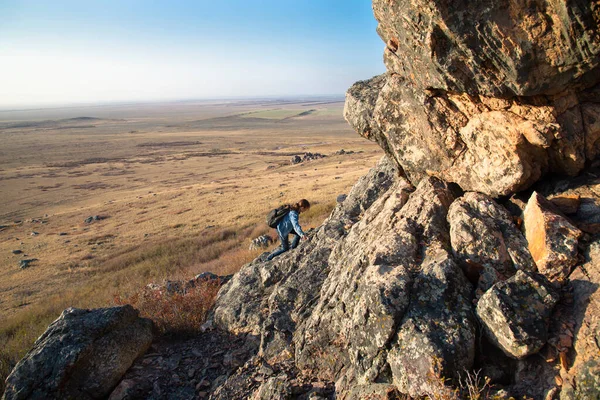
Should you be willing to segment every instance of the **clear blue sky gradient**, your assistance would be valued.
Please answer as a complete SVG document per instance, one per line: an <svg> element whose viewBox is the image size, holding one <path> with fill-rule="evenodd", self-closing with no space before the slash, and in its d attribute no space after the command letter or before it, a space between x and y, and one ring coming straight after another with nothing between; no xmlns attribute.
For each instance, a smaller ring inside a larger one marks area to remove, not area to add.
<svg viewBox="0 0 600 400"><path fill-rule="evenodd" d="M341 94L354 82L383 72L382 56L383 44L375 32L376 22L372 13L370 0L289 0L153 1L149 0L59 1L28 1L0 0L0 106L7 106L90 102L162 100L201 98Z"/></svg>

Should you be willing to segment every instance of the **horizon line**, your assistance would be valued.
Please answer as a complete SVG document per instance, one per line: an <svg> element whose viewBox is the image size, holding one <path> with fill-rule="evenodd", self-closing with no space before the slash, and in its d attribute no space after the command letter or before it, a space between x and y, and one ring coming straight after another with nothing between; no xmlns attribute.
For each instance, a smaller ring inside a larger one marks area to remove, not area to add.
<svg viewBox="0 0 600 400"><path fill-rule="evenodd" d="M280 99L282 100L293 99L332 98L340 98L342 102L345 97L345 93L340 94L318 94L302 95L298 94L280 95L241 96L207 97L202 97L171 99L133 100L98 101L94 102L53 103L39 104L32 103L17 106L5 105L7 106L0 105L0 113L9 112L19 112L56 109L75 108L96 107L119 106L145 104L172 103L201 102L237 100L274 100Z"/></svg>

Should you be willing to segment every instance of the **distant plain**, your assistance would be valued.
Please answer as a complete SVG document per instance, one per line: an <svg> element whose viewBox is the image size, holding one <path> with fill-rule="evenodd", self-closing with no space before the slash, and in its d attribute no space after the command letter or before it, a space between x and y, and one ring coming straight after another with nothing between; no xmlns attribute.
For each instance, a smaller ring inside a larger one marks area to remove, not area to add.
<svg viewBox="0 0 600 400"><path fill-rule="evenodd" d="M146 284L166 279L189 278L205 270L228 275L261 253L247 250L251 239L263 233L275 233L264 224L264 214L277 205L307 197L314 205L300 220L306 228L318 226L335 205L336 197L347 191L383 154L378 146L358 136L342 118L342 99L310 99L205 101L155 104L129 104L57 108L53 109L0 111L0 322L0 346L14 347L2 356L13 360L65 306L91 307L110 304L112 296L130 294ZM293 165L291 157L307 152L320 153L327 157ZM36 259L25 269L18 267L22 259Z"/></svg>

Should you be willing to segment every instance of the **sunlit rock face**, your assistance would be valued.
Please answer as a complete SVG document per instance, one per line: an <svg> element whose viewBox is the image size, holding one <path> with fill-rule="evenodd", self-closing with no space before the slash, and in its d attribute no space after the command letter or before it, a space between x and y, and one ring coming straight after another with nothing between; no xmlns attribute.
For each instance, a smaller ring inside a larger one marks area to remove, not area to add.
<svg viewBox="0 0 600 400"><path fill-rule="evenodd" d="M582 170L586 162L596 157L600 146L600 97L598 84L600 77L600 36L597 29L600 18L600 7L589 2L512 2L386 1L375 0L372 7L379 22L378 32L386 44L384 59L389 73L370 80L356 83L347 93L345 117L359 134L378 143L403 169L414 185L428 175L461 185L464 190L477 191L497 197L526 189L549 172L574 176Z"/></svg>
<svg viewBox="0 0 600 400"><path fill-rule="evenodd" d="M219 327L260 337L259 357L272 365L293 365L298 374L334 385L337 399L350 399L405 394L415 397L452 398L460 394L461 378L475 366L487 368L499 396L550 398L559 391L556 367L539 355L559 351L564 362L569 328L590 318L572 322L551 317L556 309L574 310L562 286L573 269L577 273L577 248L570 255L574 262L563 268L543 265L522 231L522 214L512 214L502 205L504 197L525 190L549 175L576 176L600 154L600 5L587 1L525 1L373 0L373 9L385 47L386 74L356 83L347 91L344 117L359 134L381 145L389 160L368 174L316 233L295 252L269 263L258 260L248 265L220 292L213 318ZM232 388L252 375L240 371L223 385ZM581 369L586 377L596 369L596 357ZM257 393L271 393L272 380L265 382ZM297 378L286 380L288 386L298 384ZM390 163L399 169L392 174Z"/></svg>
<svg viewBox="0 0 600 400"><path fill-rule="evenodd" d="M377 31L385 43L384 61L389 71L406 78L421 91L431 88L452 92L498 97L553 95L569 90L580 90L597 83L600 61L600 37L596 28L600 22L600 8L597 3L586 0L530 1L515 2L507 0L469 1L435 0L431 1L385 0L373 0L373 11L379 23Z"/></svg>

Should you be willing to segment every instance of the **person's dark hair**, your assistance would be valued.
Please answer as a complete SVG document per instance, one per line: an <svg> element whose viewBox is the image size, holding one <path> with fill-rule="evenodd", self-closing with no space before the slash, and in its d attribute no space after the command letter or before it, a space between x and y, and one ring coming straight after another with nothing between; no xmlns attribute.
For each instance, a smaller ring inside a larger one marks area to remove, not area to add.
<svg viewBox="0 0 600 400"><path fill-rule="evenodd" d="M290 208L296 211L299 211L301 207L302 208L305 208L303 209L308 210L310 208L310 204L308 200L304 199L301 199L300 201L295 204L291 205L291 207Z"/></svg>

